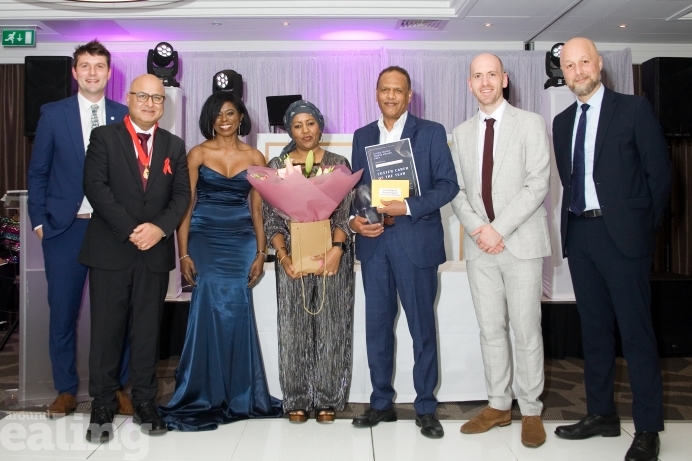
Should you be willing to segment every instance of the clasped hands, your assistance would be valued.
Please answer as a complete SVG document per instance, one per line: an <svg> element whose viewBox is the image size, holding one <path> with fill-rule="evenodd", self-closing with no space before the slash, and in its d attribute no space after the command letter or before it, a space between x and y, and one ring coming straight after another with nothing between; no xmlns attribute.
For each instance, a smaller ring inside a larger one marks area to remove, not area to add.
<svg viewBox="0 0 692 461"><path fill-rule="evenodd" d="M477 236L476 241L478 248L487 253L493 255L499 254L504 250L505 246L502 241L503 237L489 224L485 224L474 230L469 236L473 237Z"/></svg>
<svg viewBox="0 0 692 461"><path fill-rule="evenodd" d="M129 238L130 241L140 250L145 251L151 248L159 242L165 235L162 229L151 223L142 223L135 228Z"/></svg>
<svg viewBox="0 0 692 461"><path fill-rule="evenodd" d="M324 254L320 254L311 256L311 260L320 260L320 268L314 273L318 276L332 276L337 274L339 269L340 261L343 251L338 247L333 247L326 252L326 259ZM281 261L280 265L282 266L288 276L293 279L297 279L303 276L304 274L296 268L291 259L291 255L286 255Z"/></svg>

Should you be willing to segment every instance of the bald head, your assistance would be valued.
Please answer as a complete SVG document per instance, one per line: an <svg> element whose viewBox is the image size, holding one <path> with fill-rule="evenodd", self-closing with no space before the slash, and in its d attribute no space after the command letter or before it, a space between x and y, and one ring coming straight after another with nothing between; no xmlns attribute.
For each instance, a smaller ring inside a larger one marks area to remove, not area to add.
<svg viewBox="0 0 692 461"><path fill-rule="evenodd" d="M602 63L602 59L597 50L595 45L591 40L581 37L577 37L566 42L561 51L560 64L567 84L571 91L577 95L582 102L587 101L600 87Z"/></svg>
<svg viewBox="0 0 692 461"><path fill-rule="evenodd" d="M131 84L127 99L130 117L133 123L143 130L148 130L160 119L164 111L164 103L158 104L154 103L152 96L156 95L165 96L165 89L160 79L153 75L148 74L144 74L135 78ZM137 99L143 99L145 96L147 99L142 102Z"/></svg>
<svg viewBox="0 0 692 461"><path fill-rule="evenodd" d="M479 103L479 107L484 114L490 115L503 103L503 89L507 86L508 82L507 75L504 71L501 60L495 55L487 53L483 53L475 57L472 61L470 67L470 75L468 81L469 88Z"/></svg>

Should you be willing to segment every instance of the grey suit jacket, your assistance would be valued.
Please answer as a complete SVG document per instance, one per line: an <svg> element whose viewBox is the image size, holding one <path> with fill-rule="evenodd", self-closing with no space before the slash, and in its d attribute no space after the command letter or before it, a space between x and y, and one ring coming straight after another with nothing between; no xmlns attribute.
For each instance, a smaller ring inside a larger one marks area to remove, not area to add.
<svg viewBox="0 0 692 461"><path fill-rule="evenodd" d="M549 190L550 162L550 151L544 119L537 114L519 109L507 104L502 119L495 149L492 179L492 193L495 218L492 227L502 235L506 250L517 258L526 259L548 256L551 252L546 210L542 203ZM464 228L464 247L465 259L472 260L483 254L469 234L481 226L489 222L482 199L478 155L478 133L479 113L454 129L452 155L461 191L450 204Z"/></svg>

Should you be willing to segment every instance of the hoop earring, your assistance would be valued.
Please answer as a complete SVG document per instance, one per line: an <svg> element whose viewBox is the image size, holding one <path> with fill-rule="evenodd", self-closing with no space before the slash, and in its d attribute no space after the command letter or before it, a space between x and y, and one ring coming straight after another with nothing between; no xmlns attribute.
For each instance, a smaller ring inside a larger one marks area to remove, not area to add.
<svg viewBox="0 0 692 461"><path fill-rule="evenodd" d="M238 131L238 136L241 136L241 127L239 124Z"/></svg>
<svg viewBox="0 0 692 461"><path fill-rule="evenodd" d="M214 138L215 140L216 134L215 129L212 127L213 140Z"/></svg>

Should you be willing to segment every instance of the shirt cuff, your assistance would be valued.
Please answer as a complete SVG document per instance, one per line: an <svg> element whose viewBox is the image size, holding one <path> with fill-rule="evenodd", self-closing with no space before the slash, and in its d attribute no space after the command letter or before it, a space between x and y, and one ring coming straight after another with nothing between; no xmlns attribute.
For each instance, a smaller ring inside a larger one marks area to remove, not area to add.
<svg viewBox="0 0 692 461"><path fill-rule="evenodd" d="M404 202L406 205L407 212L406 213L407 216L411 216L411 212L408 204L406 199L404 199Z"/></svg>

